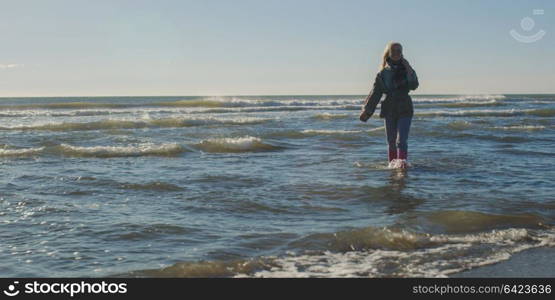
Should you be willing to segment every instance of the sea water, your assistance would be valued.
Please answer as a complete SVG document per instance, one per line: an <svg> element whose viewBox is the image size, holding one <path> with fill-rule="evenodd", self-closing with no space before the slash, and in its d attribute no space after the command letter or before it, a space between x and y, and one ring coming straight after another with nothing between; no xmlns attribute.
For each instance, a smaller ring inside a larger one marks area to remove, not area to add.
<svg viewBox="0 0 555 300"><path fill-rule="evenodd" d="M415 113L408 138L408 170L389 167L384 125L378 111L365 124L358 119L364 96L331 96L128 97L0 98L0 274L5 277L48 276L307 277L445 277L469 269L509 259L513 254L535 247L555 247L555 158L555 95L413 95Z"/></svg>

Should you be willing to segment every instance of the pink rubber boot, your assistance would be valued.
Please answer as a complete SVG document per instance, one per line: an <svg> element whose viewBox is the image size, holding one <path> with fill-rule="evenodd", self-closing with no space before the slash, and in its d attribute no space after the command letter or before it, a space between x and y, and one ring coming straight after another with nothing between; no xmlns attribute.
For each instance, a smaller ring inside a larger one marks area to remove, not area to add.
<svg viewBox="0 0 555 300"><path fill-rule="evenodd" d="M407 160L408 152L409 151L405 151L399 150L398 153L398 159L400 159Z"/></svg>
<svg viewBox="0 0 555 300"><path fill-rule="evenodd" d="M388 161L391 162L392 160L397 158L397 150L393 150L389 149L388 152Z"/></svg>
<svg viewBox="0 0 555 300"><path fill-rule="evenodd" d="M408 152L409 151L405 151L399 150L398 155L398 159L402 160L399 167L403 169L407 168L408 166L407 160Z"/></svg>

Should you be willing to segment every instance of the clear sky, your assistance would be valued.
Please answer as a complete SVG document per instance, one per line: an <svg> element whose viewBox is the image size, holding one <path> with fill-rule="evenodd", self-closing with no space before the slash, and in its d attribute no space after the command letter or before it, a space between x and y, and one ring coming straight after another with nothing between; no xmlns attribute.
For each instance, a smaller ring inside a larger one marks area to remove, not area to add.
<svg viewBox="0 0 555 300"><path fill-rule="evenodd" d="M3 0L0 12L0 97L15 96L198 95L367 94L379 65L383 48L388 41L394 40L403 43L405 56L416 70L420 79L419 94L555 93L555 1L443 0L416 1L232 0L200 0L196 1L172 0L143 1L139 0ZM509 34L511 28L524 36L532 36L541 30L545 31L543 38L532 43L519 42ZM543 14L533 14L543 8Z"/></svg>

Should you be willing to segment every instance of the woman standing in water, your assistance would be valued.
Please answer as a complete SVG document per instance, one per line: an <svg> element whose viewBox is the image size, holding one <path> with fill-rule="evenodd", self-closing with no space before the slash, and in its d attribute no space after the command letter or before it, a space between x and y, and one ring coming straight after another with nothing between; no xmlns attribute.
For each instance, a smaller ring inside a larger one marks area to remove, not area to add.
<svg viewBox="0 0 555 300"><path fill-rule="evenodd" d="M388 146L388 160L390 163L395 159L401 159L400 167L405 169L408 155L408 145L407 141L413 113L413 106L411 97L409 95L409 90L414 90L419 86L417 75L408 62L403 56L401 43L391 42L385 47L381 69L377 74L375 78L372 90L365 100L360 117L361 121L366 122L372 115L384 92L387 96L381 105L380 118L385 118L386 135Z"/></svg>

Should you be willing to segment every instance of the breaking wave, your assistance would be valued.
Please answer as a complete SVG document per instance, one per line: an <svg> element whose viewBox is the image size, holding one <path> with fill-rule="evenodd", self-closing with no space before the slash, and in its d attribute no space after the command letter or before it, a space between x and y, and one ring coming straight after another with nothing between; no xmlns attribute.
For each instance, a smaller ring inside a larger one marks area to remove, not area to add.
<svg viewBox="0 0 555 300"><path fill-rule="evenodd" d="M555 109L512 109L508 110L461 110L451 111L447 110L439 111L427 111L415 112L415 116L427 117L450 116L456 117L457 116L474 116L479 117L481 116L486 117L490 116L495 117L504 117L522 115L532 115L544 117L555 116Z"/></svg>
<svg viewBox="0 0 555 300"><path fill-rule="evenodd" d="M284 147L274 145L264 142L261 138L257 137L249 136L242 136L244 137L226 138L217 138L207 139L200 142L192 146L195 148L202 151L218 153L223 152L249 152L270 151L279 150Z"/></svg>
<svg viewBox="0 0 555 300"><path fill-rule="evenodd" d="M265 256L245 260L185 262L179 263L164 268L135 271L120 275L128 277L445 277L455 273L509 259L513 254L536 247L555 247L555 229L542 223L544 219L533 215L496 215L467 211L441 211L419 215L416 219L426 219L430 232L418 232L400 224L387 227L368 227L332 233L313 234L289 243L289 248L294 249L281 256Z"/></svg>
<svg viewBox="0 0 555 300"><path fill-rule="evenodd" d="M234 118L227 118L227 119L212 117L207 117L203 118L172 118L150 119L131 120L111 119L89 122L73 122L51 123L32 125L24 125L6 126L0 127L0 130L33 130L56 131L79 131L92 130L115 129L157 128L158 127L185 127L209 125L234 125L257 124L263 123L272 119L266 118L248 117Z"/></svg>
<svg viewBox="0 0 555 300"><path fill-rule="evenodd" d="M75 146L67 144L61 144L57 145L32 148L12 149L0 149L0 157L14 157L33 156L50 154L53 155L59 155L73 157L96 157L101 158L118 157L141 156L174 156L189 150L178 144L172 143L158 145L149 143L126 146L91 146L87 147L81 146Z"/></svg>

